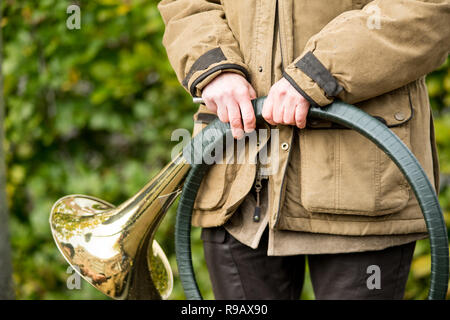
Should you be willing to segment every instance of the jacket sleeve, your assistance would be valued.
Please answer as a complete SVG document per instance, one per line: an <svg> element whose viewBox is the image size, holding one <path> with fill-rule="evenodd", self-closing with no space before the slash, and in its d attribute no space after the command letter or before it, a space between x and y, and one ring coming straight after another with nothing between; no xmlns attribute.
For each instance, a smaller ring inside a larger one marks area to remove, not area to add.
<svg viewBox="0 0 450 320"><path fill-rule="evenodd" d="M159 3L158 7L166 27L163 39L163 44L166 49L170 63L174 69L179 80L192 96L197 96L201 94L201 90L215 77L222 72L235 72L245 76L249 81L248 69L244 62L237 42L228 26L223 9L219 0L164 0Z"/></svg>
<svg viewBox="0 0 450 320"><path fill-rule="evenodd" d="M371 2L362 9L347 11L335 18L320 31L309 39L302 54L284 70L284 77L312 103L321 106L331 103L335 97L349 103L356 103L396 89L425 75L441 65L448 55L450 48L450 0L417 1L413 0L376 0Z"/></svg>

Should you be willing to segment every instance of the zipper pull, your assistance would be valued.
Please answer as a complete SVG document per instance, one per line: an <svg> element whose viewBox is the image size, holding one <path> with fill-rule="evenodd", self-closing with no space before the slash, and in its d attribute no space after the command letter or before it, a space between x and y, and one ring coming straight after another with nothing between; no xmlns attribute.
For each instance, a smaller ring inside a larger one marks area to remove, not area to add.
<svg viewBox="0 0 450 320"><path fill-rule="evenodd" d="M260 220L260 209L261 211L260 204L260 192L262 187L261 178L258 176L256 179L255 183L256 201L255 212L254 210L253 221L255 222L259 222Z"/></svg>

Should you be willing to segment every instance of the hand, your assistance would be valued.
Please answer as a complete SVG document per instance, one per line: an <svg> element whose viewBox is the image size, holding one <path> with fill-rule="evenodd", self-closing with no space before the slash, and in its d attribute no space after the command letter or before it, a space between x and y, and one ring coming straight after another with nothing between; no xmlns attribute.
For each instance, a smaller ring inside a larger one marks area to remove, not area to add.
<svg viewBox="0 0 450 320"><path fill-rule="evenodd" d="M220 120L225 123L230 122L230 126L234 138L239 139L243 137L244 131L247 133L253 131L256 126L256 120L251 100L256 98L256 92L247 80L241 75L234 73L223 73L218 76L205 87L202 92L202 98L207 108L211 111L217 114Z"/></svg>
<svg viewBox="0 0 450 320"><path fill-rule="evenodd" d="M282 78L272 86L264 103L262 113L264 119L269 123L273 125L279 124L286 125L295 125L302 130L306 125L306 117L309 110L310 104L285 78Z"/></svg>

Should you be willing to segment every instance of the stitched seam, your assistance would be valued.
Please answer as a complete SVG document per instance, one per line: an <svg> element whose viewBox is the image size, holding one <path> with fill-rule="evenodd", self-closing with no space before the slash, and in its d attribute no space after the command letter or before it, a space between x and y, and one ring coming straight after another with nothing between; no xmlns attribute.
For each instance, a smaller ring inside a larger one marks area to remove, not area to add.
<svg viewBox="0 0 450 320"><path fill-rule="evenodd" d="M381 155L378 149L379 148L377 148L374 153L375 159L375 163L373 175L373 180L374 178L373 184L375 189L374 204L374 210L372 211L378 211L378 210L381 206L380 200L381 194L381 175L380 171L381 165Z"/></svg>
<svg viewBox="0 0 450 320"><path fill-rule="evenodd" d="M251 60L257 63L257 58L256 60L257 55L257 51L259 38L260 31L259 31L261 15L260 14L261 8L260 10L261 4L261 3L262 2L258 1L256 9L256 14L255 12L256 17L254 26L254 30L256 30L256 33L254 39L252 57L254 58Z"/></svg>
<svg viewBox="0 0 450 320"><path fill-rule="evenodd" d="M285 26L284 22L286 21L285 18L285 14L284 9L285 9L282 3L279 0L278 4L279 10L279 14L281 15L281 19L279 21L280 41L280 46L283 53L284 51L285 55L285 56L288 62L290 61L289 52L287 52L286 47L283 47L283 44L286 45L286 41L283 42L281 38L285 31Z"/></svg>

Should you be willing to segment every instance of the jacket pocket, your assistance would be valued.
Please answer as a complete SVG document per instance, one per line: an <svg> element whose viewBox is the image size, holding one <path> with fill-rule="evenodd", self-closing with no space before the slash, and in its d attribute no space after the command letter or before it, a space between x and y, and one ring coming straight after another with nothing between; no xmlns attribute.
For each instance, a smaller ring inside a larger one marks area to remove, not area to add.
<svg viewBox="0 0 450 320"><path fill-rule="evenodd" d="M299 130L300 146L300 171L301 202L305 209L312 212L377 216L398 212L407 205L409 198L409 186L403 175L390 158L371 142L355 131L347 129L330 129L323 129ZM413 115L413 110L408 87L402 88L356 105L362 109L386 124L406 145L410 148L410 126L409 121Z"/></svg>

